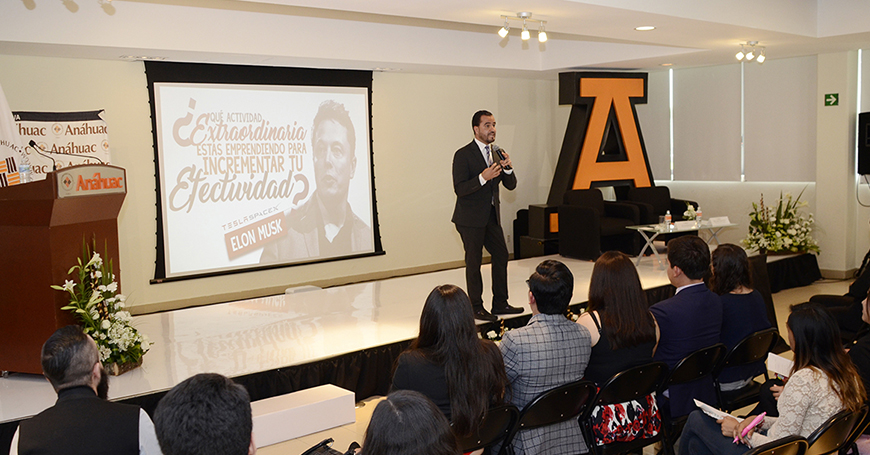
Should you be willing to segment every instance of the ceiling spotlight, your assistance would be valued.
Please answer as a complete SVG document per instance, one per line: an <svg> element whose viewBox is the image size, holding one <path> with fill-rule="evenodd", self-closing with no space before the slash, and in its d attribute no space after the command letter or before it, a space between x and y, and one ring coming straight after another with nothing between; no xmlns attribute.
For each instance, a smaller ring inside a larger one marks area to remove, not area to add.
<svg viewBox="0 0 870 455"><path fill-rule="evenodd" d="M765 49L763 47L760 52L760 54L756 59L757 63L762 64L763 64L766 59L765 53Z"/></svg>
<svg viewBox="0 0 870 455"><path fill-rule="evenodd" d="M498 35L502 38L506 37L508 35L510 28L507 18L508 17L505 17L504 24L502 28L498 30Z"/></svg>
<svg viewBox="0 0 870 455"><path fill-rule="evenodd" d="M521 34L522 41L526 41L530 39L530 33L527 29L525 19L523 22L523 26Z"/></svg>
<svg viewBox="0 0 870 455"><path fill-rule="evenodd" d="M735 56L738 61L742 61L744 59L745 55L745 50L743 45L741 45L741 49Z"/></svg>
<svg viewBox="0 0 870 455"><path fill-rule="evenodd" d="M544 24L542 21L539 31L538 35L538 39L540 43L544 43L547 41L548 37L546 32L544 28Z"/></svg>
<svg viewBox="0 0 870 455"><path fill-rule="evenodd" d="M754 49L750 49L748 53L747 53L745 57L747 61L752 61L755 57Z"/></svg>
<svg viewBox="0 0 870 455"><path fill-rule="evenodd" d="M635 28L636 31L648 31L655 30L656 27L652 26L640 26Z"/></svg>

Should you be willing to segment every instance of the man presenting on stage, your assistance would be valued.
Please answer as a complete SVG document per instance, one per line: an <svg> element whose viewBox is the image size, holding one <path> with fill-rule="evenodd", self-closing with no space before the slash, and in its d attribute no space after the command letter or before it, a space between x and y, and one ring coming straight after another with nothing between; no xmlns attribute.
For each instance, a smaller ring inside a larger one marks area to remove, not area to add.
<svg viewBox="0 0 870 455"><path fill-rule="evenodd" d="M465 251L467 290L477 319L488 321L498 320L494 314L514 314L523 312L522 308L513 307L508 304L507 273L508 252L500 222L499 211L499 184L512 191L517 183L509 155L502 151L505 160L500 160L494 149L496 123L492 113L484 109L475 113L472 118L474 141L455 152L452 165L453 184L457 199L452 219L461 237ZM483 246L492 256L492 315L483 308L481 266Z"/></svg>

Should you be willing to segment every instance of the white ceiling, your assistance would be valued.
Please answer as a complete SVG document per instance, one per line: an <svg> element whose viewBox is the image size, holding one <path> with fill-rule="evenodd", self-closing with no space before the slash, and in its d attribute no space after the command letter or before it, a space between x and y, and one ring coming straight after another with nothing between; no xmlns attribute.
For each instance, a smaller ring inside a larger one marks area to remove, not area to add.
<svg viewBox="0 0 870 455"><path fill-rule="evenodd" d="M675 68L733 63L740 42L755 40L767 47L767 57L773 59L855 49L870 46L870 0L459 0L141 0L1 0L0 53L106 59L117 59L123 56L145 56L177 61L367 69L448 74L505 75L553 79L558 72L570 69L660 69L662 63L672 63ZM510 35L503 40L495 33L502 23L501 15L515 15L520 11L531 11L535 19L545 20L550 40L544 44L536 42L536 26L531 26L533 39L522 42L515 22ZM655 31L637 32L633 27L655 25Z"/></svg>

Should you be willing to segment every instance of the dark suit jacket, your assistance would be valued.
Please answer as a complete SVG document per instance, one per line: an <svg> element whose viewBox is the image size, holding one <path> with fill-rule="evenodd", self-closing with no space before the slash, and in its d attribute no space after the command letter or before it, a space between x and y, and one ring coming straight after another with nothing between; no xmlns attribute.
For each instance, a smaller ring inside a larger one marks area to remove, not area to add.
<svg viewBox="0 0 870 455"><path fill-rule="evenodd" d="M660 340L653 359L664 362L672 369L681 359L695 351L719 343L723 318L723 309L720 297L711 291L702 283L682 290L673 297L653 305L650 309L660 328ZM687 414L695 408L693 397L715 406L716 397L711 378L706 378L692 383L670 387L670 411L674 417Z"/></svg>
<svg viewBox="0 0 870 455"><path fill-rule="evenodd" d="M480 149L473 139L469 144L455 152L452 168L454 192L457 196L455 208L452 219L455 224L460 226L485 227L489 219L489 207L494 203L497 215L500 215L499 208L499 183L501 183L509 190L515 189L517 184L516 173L507 174L503 172L497 177L489 181L481 187L478 176L487 166Z"/></svg>
<svg viewBox="0 0 870 455"><path fill-rule="evenodd" d="M111 402L98 398L93 390L88 387L75 387L59 392L56 404L32 418L21 422L19 428L18 453L22 455L42 453L105 455L139 455L139 422L140 408L136 406Z"/></svg>

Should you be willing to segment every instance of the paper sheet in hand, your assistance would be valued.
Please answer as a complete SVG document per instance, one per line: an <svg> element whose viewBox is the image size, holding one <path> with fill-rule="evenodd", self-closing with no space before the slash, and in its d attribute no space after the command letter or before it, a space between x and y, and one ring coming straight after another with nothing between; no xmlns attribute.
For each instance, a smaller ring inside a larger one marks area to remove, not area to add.
<svg viewBox="0 0 870 455"><path fill-rule="evenodd" d="M733 418L739 422L743 420L743 419L732 415L728 413L715 408L699 400L695 399L694 398L694 402L698 408L700 408L704 413L713 418L717 420L723 419L724 417L728 416Z"/></svg>
<svg viewBox="0 0 870 455"><path fill-rule="evenodd" d="M768 353L767 364L768 370L785 378L789 376L793 367L793 361L771 352L772 353Z"/></svg>

